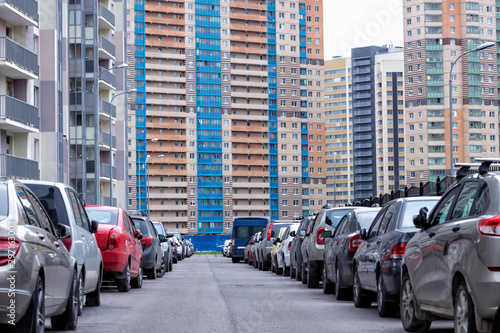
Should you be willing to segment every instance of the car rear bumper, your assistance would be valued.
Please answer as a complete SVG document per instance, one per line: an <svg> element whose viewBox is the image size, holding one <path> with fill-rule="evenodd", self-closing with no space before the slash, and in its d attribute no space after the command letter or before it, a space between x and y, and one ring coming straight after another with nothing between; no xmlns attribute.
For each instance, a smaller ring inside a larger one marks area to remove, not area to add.
<svg viewBox="0 0 500 333"><path fill-rule="evenodd" d="M500 302L500 293L491 291L496 290L500 290L500 272L491 272L485 267L480 271L475 271L472 280L475 283L468 283L468 287L471 293L478 316L483 319L488 320L493 320L499 308Z"/></svg>
<svg viewBox="0 0 500 333"><path fill-rule="evenodd" d="M114 250L108 250L102 251L103 265L104 271L116 272L121 274L124 270L128 261L128 257L129 257L128 253L122 251Z"/></svg>
<svg viewBox="0 0 500 333"><path fill-rule="evenodd" d="M381 266L381 271L383 275L383 280L388 294L393 295L399 295L401 287L401 277L402 259L392 259L385 265Z"/></svg>
<svg viewBox="0 0 500 333"><path fill-rule="evenodd" d="M37 272L25 269L16 259L16 263L12 268L9 264L0 267L0 324L8 324L13 318L15 323L22 318L28 308L35 286L37 276Z"/></svg>

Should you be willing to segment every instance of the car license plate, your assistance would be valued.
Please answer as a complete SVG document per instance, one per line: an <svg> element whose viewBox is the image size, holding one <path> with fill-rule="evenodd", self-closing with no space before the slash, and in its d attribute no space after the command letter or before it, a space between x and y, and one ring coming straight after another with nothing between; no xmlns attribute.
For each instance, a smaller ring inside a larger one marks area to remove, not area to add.
<svg viewBox="0 0 500 333"><path fill-rule="evenodd" d="M245 247L243 247L239 246L238 249L245 249Z"/></svg>

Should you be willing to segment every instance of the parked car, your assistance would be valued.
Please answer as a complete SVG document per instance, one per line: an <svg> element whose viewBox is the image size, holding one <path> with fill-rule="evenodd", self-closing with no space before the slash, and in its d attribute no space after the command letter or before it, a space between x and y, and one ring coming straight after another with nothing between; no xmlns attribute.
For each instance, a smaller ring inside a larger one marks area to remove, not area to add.
<svg viewBox="0 0 500 333"><path fill-rule="evenodd" d="M71 237L71 228L61 223L55 226L50 219L40 202L29 188L16 180L1 178L0 183L0 332L43 332L45 328L45 318L50 317L53 329L58 330L75 330L78 320L78 296L77 277L78 271L76 259L71 256L62 241ZM15 297L12 293L11 284L15 284ZM14 271L16 278L12 281L11 276ZM15 304L14 312L10 309Z"/></svg>
<svg viewBox="0 0 500 333"><path fill-rule="evenodd" d="M97 242L102 254L104 270L103 280L116 282L118 287L118 291L124 292L128 292L130 287L137 288L141 288L143 280L143 269L142 252L140 240L142 236L141 232L135 228L135 225L126 211L120 208L108 206L91 206L84 207L90 219L99 223L96 235Z"/></svg>
<svg viewBox="0 0 500 333"><path fill-rule="evenodd" d="M362 208L350 211L345 215L339 223L334 233L329 230L322 232L325 239L323 281L323 291L325 294L335 292L337 300L345 300L352 296L353 277L352 272L352 264L354 255L362 241L361 240L359 231L363 228L369 228L381 207L376 208Z"/></svg>
<svg viewBox="0 0 500 333"><path fill-rule="evenodd" d="M71 237L62 240L71 255L77 260L77 281L79 300L78 312L81 314L83 310L85 294L86 296L86 306L100 306L100 292L102 280L103 268L103 262L101 252L99 248L94 234L97 233L98 223L90 221L85 211L84 206L77 193L70 187L62 183L47 182L31 180L24 180L23 183L28 186L41 202L47 213L56 227L60 224L69 226L71 230Z"/></svg>
<svg viewBox="0 0 500 333"><path fill-rule="evenodd" d="M167 235L172 235L176 237L181 245L181 247L182 248L178 249L178 258L179 260L183 260L186 256L187 250L187 243L186 241L178 231L167 231ZM179 251L180 253L180 258L179 255Z"/></svg>
<svg viewBox="0 0 500 333"><path fill-rule="evenodd" d="M189 240L186 240L188 247L188 257L192 256L194 253L194 245L191 241L191 240L187 239Z"/></svg>
<svg viewBox="0 0 500 333"><path fill-rule="evenodd" d="M223 248L223 255L228 257L229 255L229 250L231 245L231 241L232 240L228 239L224 241Z"/></svg>
<svg viewBox="0 0 500 333"><path fill-rule="evenodd" d="M430 327L431 321L439 317L454 318L455 332L499 332L500 280L499 276L500 259L498 255L500 248L500 172L488 172L489 161L500 162L500 159L475 159L486 163L479 167L479 173L462 178L449 188L427 218L427 210L431 211L431 206L421 210L413 222L419 230L413 238L408 242L403 259L401 298L400 310L402 323L406 331L426 330Z"/></svg>
<svg viewBox="0 0 500 333"><path fill-rule="evenodd" d="M292 241L292 244L290 248L290 278L296 278L297 282L302 280L302 262L303 264L301 248L302 243L316 216L313 216L307 216L302 219L300 223L297 231L295 236Z"/></svg>
<svg viewBox="0 0 500 333"><path fill-rule="evenodd" d="M244 253L244 262L247 263L251 264L251 247L252 247L254 243L254 239L256 235L255 233L251 238L250 236L250 238L245 246Z"/></svg>
<svg viewBox="0 0 500 333"><path fill-rule="evenodd" d="M182 260L182 254L183 252L182 245L178 238L177 237L173 237L173 235L167 232L167 235L171 235L172 237L170 238L174 241L175 247L175 256L174 263L178 263L177 262Z"/></svg>
<svg viewBox="0 0 500 333"><path fill-rule="evenodd" d="M231 250L232 262L236 263L243 259L245 246L252 235L261 230L267 225L268 221L268 217L236 217L233 222L232 237L232 245Z"/></svg>
<svg viewBox="0 0 500 333"><path fill-rule="evenodd" d="M282 238L282 241L278 247L277 252L277 256L278 270L282 270L281 271L285 277L290 275L290 250L292 241L299 226L299 222L291 225L286 229L284 234Z"/></svg>
<svg viewBox="0 0 500 333"><path fill-rule="evenodd" d="M252 259L252 264L254 268L258 268L258 245L260 242L262 238L262 231L257 232L254 239L254 243L250 250L250 255Z"/></svg>
<svg viewBox="0 0 500 333"><path fill-rule="evenodd" d="M143 271L145 272L148 279L156 279L158 275L164 276L166 268L163 255L163 251L160 244L161 244L156 229L147 216L132 216L131 217L136 229L140 231L142 235L140 241L142 248Z"/></svg>
<svg viewBox="0 0 500 333"><path fill-rule="evenodd" d="M262 233L262 238L258 245L258 251L259 269L264 270L264 271L269 270L271 263L271 252L275 238L279 230L283 227L285 227L293 223L298 223L298 221L291 220L287 221L279 221L271 220L266 226Z"/></svg>
<svg viewBox="0 0 500 333"><path fill-rule="evenodd" d="M301 246L302 258L302 283L307 285L308 288L315 288L319 287L319 282L322 276L323 269L324 249L325 240L322 234L325 230L329 230L333 232L341 219L346 213L360 207L352 207L332 208L327 204L322 208L320 212L316 217L304 239Z"/></svg>
<svg viewBox="0 0 500 333"><path fill-rule="evenodd" d="M277 275L281 275L282 273L282 269L280 270L278 266L277 253L278 246L281 244L283 235L284 235L285 231L288 226L284 227L281 227L278 232L277 236L273 242L273 246L271 252L271 272L273 272L277 274Z"/></svg>
<svg viewBox="0 0 500 333"><path fill-rule="evenodd" d="M176 237L170 236L171 243L172 249L172 261L173 263L177 263L178 261L178 248L180 249L181 246L179 241L178 241ZM168 236L168 233L167 234Z"/></svg>
<svg viewBox="0 0 500 333"><path fill-rule="evenodd" d="M417 215L422 207L433 208L440 197L410 197L395 199L384 205L377 215L368 231L364 228L360 232L360 236L363 241L359 247L353 259L353 299L356 307L368 307L376 299L378 312L381 317L394 316L397 312L401 286L401 267L406 245L417 231L413 224L413 216Z"/></svg>
<svg viewBox="0 0 500 333"><path fill-rule="evenodd" d="M167 272L172 271L173 265L173 257L172 244L161 222L153 222L153 224L158 234L158 239L159 237L161 245L164 255L163 255L165 263L166 271Z"/></svg>

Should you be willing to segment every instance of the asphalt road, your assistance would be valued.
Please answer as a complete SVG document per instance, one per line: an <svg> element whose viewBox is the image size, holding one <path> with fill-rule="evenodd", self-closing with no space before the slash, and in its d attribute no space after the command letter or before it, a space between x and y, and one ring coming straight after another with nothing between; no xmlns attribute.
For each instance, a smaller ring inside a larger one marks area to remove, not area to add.
<svg viewBox="0 0 500 333"><path fill-rule="evenodd" d="M112 288L103 289L101 297L101 306L97 308L85 308L79 320L76 332L177 332L301 332L375 332L400 333L404 332L399 318L384 319L378 317L375 306L368 309L356 309L351 301L338 302L333 295L324 295L321 289L309 289L304 285L288 277L278 276L269 271L263 272L243 263L233 264L230 258L226 258L221 255L195 255L174 265L174 269L163 277L153 281L145 279L142 289L132 289L127 293L120 293ZM450 321L433 322L430 332L453 333L453 323Z"/></svg>

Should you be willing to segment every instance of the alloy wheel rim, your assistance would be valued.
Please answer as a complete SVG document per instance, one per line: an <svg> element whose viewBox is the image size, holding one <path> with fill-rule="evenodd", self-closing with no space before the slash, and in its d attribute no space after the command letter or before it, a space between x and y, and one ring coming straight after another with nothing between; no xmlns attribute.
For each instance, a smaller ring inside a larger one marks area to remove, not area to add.
<svg viewBox="0 0 500 333"><path fill-rule="evenodd" d="M73 293L72 300L74 312L73 315L73 319L76 321L78 317L79 296L79 295L75 294L77 293L77 284L76 277L73 283ZM75 273L76 275L76 272Z"/></svg>
<svg viewBox="0 0 500 333"><path fill-rule="evenodd" d="M456 325L456 332L461 333L467 333L468 323L467 313L468 305L467 297L465 291L466 290L460 290L460 291L457 296L456 301L457 302L456 309L455 319Z"/></svg>
<svg viewBox="0 0 500 333"><path fill-rule="evenodd" d="M37 300L36 317L37 315L36 324L36 328L37 332L42 333L44 333L45 324L44 307L44 295L43 286L41 283L38 287L37 292Z"/></svg>
<svg viewBox="0 0 500 333"><path fill-rule="evenodd" d="M83 310L83 306L84 300L83 301L84 296L83 287L83 280L80 276L78 288L79 289L78 293L78 302L79 302L78 306L79 310Z"/></svg>
<svg viewBox="0 0 500 333"><path fill-rule="evenodd" d="M130 269L129 265L127 265L127 269L126 282L127 287L131 286L130 285L131 278L130 275Z"/></svg>
<svg viewBox="0 0 500 333"><path fill-rule="evenodd" d="M403 310L401 315L403 320L406 324L410 323L413 317L413 299L411 287L410 282L407 280L404 285L401 300L401 305Z"/></svg>
<svg viewBox="0 0 500 333"><path fill-rule="evenodd" d="M377 306L379 311L380 311L382 307L383 299L382 289L383 285L382 276L380 276L378 280L377 289Z"/></svg>
<svg viewBox="0 0 500 333"><path fill-rule="evenodd" d="M139 285L142 285L143 278L142 265L139 268L139 272L138 277Z"/></svg>

